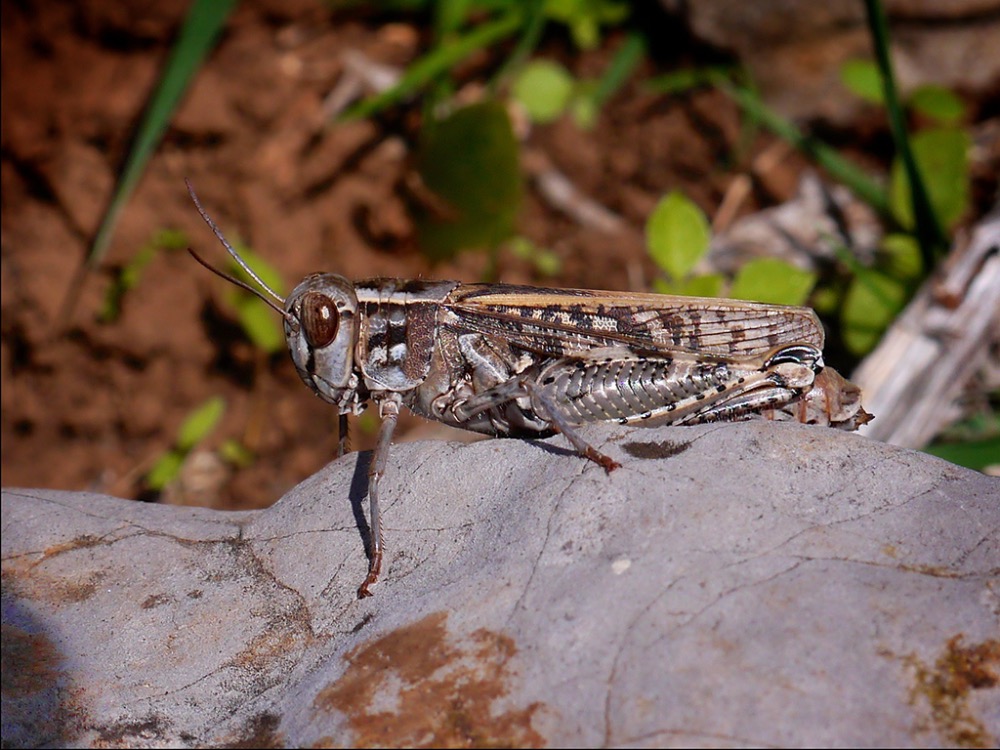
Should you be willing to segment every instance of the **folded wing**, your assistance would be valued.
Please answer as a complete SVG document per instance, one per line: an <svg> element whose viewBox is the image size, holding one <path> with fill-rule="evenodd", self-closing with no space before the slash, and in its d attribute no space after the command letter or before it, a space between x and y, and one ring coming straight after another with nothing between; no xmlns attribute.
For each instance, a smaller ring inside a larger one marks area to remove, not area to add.
<svg viewBox="0 0 1000 750"><path fill-rule="evenodd" d="M602 347L627 346L637 352L667 356L689 353L701 356L738 357L765 356L777 347L799 342L823 349L824 336L821 324L812 309L723 299L498 285L472 284L458 287L445 302L441 323L465 330L497 336L521 348L553 356L567 356Z"/></svg>

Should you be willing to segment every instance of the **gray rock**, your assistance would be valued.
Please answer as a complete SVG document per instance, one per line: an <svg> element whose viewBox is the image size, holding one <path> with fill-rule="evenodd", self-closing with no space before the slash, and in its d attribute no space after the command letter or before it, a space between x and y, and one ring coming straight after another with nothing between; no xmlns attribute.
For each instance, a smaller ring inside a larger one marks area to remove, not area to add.
<svg viewBox="0 0 1000 750"><path fill-rule="evenodd" d="M386 576L371 600L354 598L366 569L362 508L366 454L334 462L265 511L231 513L143 504L83 493L12 489L3 492L3 746L414 745L744 746L749 745L910 746L996 744L1000 728L1000 481L921 454L832 430L759 422L731 425L651 429L591 428L585 434L624 466L610 475L567 450L560 438L540 442L412 443L394 447L383 486L387 550Z"/></svg>

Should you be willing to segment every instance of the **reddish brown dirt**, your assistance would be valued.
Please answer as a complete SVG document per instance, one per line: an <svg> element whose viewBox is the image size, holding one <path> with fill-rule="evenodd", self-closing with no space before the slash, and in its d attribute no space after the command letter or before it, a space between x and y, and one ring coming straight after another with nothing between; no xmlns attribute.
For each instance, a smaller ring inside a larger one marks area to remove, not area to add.
<svg viewBox="0 0 1000 750"><path fill-rule="evenodd" d="M285 353L260 362L226 308L224 286L182 252L159 253L124 302L122 318L110 325L95 319L114 273L161 229L181 229L197 249L219 262L222 253L185 194L187 176L224 230L247 243L282 272L289 286L309 271L332 270L354 279L380 275L481 280L489 265L484 255L471 252L433 269L417 249L403 191L409 176L408 146L419 107L387 126L369 121L325 127L321 105L341 74L343 51L358 48L379 62L403 66L419 52L422 31L393 19L332 14L318 1L240 3L123 213L105 262L82 281L73 316L61 321L60 313L110 194L134 128L181 20L184 3L156 0L137 5L92 1L75 3L3 2L2 269L2 484L92 490L133 498L143 493L142 476L172 442L185 415L212 395L223 395L229 408L205 446L211 450L230 437L244 442L257 457L250 466L210 481L200 493L173 500L233 507L264 506L335 456L336 416L300 383ZM614 238L583 229L528 191L519 230L563 259L558 285L621 289L644 285L652 269L643 256L640 227L662 193L679 187L712 213L738 168L739 115L722 96L706 91L666 101L631 87L610 103L595 130L584 132L567 120L534 130L527 145L550 158L584 192L628 219L636 231ZM756 194L765 203L788 196L803 162L791 155ZM528 263L501 252L497 274L505 281L542 283ZM580 73L595 75L608 58L605 51L564 59ZM370 446L370 421L354 431L354 447ZM570 48L557 38L545 48L556 56ZM406 419L400 437L411 435L416 419ZM474 63L487 70L498 61L483 57Z"/></svg>

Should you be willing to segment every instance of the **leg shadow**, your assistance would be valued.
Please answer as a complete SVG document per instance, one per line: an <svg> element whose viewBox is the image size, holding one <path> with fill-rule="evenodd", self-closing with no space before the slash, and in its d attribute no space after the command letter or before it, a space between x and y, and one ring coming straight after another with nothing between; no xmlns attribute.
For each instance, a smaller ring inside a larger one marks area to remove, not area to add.
<svg viewBox="0 0 1000 750"><path fill-rule="evenodd" d="M349 496L355 521L362 538L366 555L370 561L372 554L371 530L364 508L364 502L368 495L369 480L368 473L373 456L372 451L366 451L358 454L354 472L349 491Z"/></svg>

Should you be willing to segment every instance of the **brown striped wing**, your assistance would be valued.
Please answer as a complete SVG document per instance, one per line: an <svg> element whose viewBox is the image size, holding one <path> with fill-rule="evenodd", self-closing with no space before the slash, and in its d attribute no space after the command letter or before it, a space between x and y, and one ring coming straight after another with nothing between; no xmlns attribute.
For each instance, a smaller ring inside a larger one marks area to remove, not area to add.
<svg viewBox="0 0 1000 750"><path fill-rule="evenodd" d="M721 299L567 289L552 289L491 284L460 285L444 302L446 325L499 337L521 348L553 356L573 355L599 347L627 346L637 352L671 354L686 352L702 356L735 357L765 356L778 347L794 343L810 344L822 350L824 336L821 324L812 309Z"/></svg>

